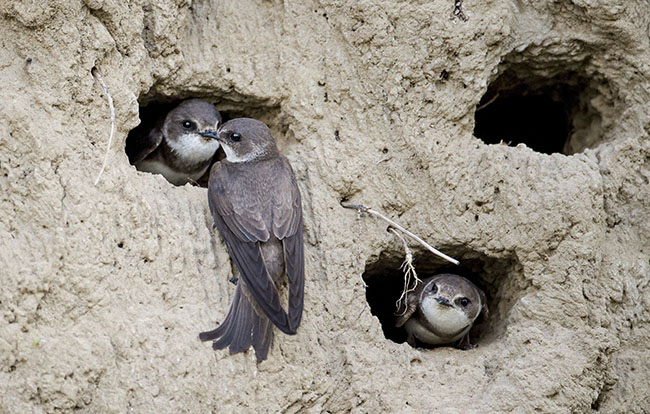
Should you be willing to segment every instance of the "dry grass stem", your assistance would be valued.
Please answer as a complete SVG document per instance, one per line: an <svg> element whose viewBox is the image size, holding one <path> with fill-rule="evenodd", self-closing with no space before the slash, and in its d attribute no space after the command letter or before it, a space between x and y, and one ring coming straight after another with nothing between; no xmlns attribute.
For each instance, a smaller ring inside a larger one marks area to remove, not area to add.
<svg viewBox="0 0 650 414"><path fill-rule="evenodd" d="M365 289L366 288L368 287L363 277L363 270L362 264L361 249L360 245L357 242L357 257L359 273L359 277ZM362 230L361 227L361 211L357 210L357 219L356 217L359 240L361 237Z"/></svg>
<svg viewBox="0 0 650 414"><path fill-rule="evenodd" d="M479 111L483 109L492 103L499 97L499 93L497 92L489 101L482 105L476 108L475 112Z"/></svg>
<svg viewBox="0 0 650 414"><path fill-rule="evenodd" d="M458 266L458 261L432 247L418 236L412 233L393 221L377 211L363 205L346 202L341 202L341 207L354 209L361 213L373 215L387 222L392 227L396 229L418 242L428 250L434 254Z"/></svg>
<svg viewBox="0 0 650 414"><path fill-rule="evenodd" d="M108 102L110 110L110 131L108 143L101 169L95 180L94 185L97 185L103 172L105 169L110 151L115 130L115 110L113 100L110 94L107 86L103 80L96 66L91 72L98 81L102 87L104 92L107 97Z"/></svg>

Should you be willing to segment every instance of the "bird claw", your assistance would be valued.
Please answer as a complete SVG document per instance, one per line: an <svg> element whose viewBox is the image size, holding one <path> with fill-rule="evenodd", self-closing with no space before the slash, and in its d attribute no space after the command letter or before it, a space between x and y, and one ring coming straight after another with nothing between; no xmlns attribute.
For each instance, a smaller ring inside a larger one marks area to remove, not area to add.
<svg viewBox="0 0 650 414"><path fill-rule="evenodd" d="M466 343L462 343L457 346L458 349L466 351L466 350L470 350L474 349L478 347L478 345L476 345L472 344L468 342Z"/></svg>

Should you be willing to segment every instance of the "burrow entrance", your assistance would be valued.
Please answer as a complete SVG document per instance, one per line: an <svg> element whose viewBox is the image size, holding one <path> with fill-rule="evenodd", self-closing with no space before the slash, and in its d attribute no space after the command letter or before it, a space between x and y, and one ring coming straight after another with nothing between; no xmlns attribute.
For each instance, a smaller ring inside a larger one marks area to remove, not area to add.
<svg viewBox="0 0 650 414"><path fill-rule="evenodd" d="M427 251L414 250L414 265L419 278L423 280L440 273L452 273L466 277L485 292L488 300L489 313L487 317L479 316L472 329L470 336L473 344L486 345L494 341L505 332L509 312L513 304L522 296L528 284L524 281L522 268L514 257L502 258L492 258L479 253L467 251L463 252L458 249L443 250L461 261L459 266L444 263ZM403 252L396 250L386 250L366 264L363 280L367 283L366 296L372 314L378 318L386 338L397 343L405 343L407 337L405 329L395 327L397 316L396 302L402 293L404 282L404 274L400 267L404 258Z"/></svg>
<svg viewBox="0 0 650 414"><path fill-rule="evenodd" d="M279 105L242 97L236 101L203 96L189 96L182 99L172 98L165 96L153 95L143 97L139 110L140 124L128 133L124 149L130 162L133 166L132 155L138 151L138 136L146 133L153 127L159 118L163 117L185 99L198 98L214 104L222 117L222 122L241 117L255 118L265 123L272 131L281 152L288 144L287 134L288 128L288 123L281 115L281 110ZM220 147L213 158L212 163L224 158L226 156ZM207 173L196 185L207 188Z"/></svg>
<svg viewBox="0 0 650 414"><path fill-rule="evenodd" d="M524 144L535 151L547 154L558 153L569 155L594 147L604 140L602 109L613 104L603 91L612 91L607 82L588 76L585 70L579 66L564 68L562 62L541 69L533 62L523 61L511 64L507 58L500 68L501 75L489 84L487 91L480 101L475 112L475 122L474 135L489 144L503 144L513 146ZM598 103L598 107L594 106L594 102Z"/></svg>

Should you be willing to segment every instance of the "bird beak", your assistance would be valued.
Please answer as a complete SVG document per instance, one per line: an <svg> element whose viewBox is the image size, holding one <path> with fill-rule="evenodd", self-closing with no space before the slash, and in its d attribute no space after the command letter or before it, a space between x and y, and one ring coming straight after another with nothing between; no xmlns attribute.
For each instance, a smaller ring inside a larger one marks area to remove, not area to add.
<svg viewBox="0 0 650 414"><path fill-rule="evenodd" d="M204 137L206 137L219 140L218 139L218 134L216 131L212 130L205 130L200 132L200 134Z"/></svg>
<svg viewBox="0 0 650 414"><path fill-rule="evenodd" d="M452 305L447 298L441 297L437 297L436 299L439 304L446 306L452 306Z"/></svg>

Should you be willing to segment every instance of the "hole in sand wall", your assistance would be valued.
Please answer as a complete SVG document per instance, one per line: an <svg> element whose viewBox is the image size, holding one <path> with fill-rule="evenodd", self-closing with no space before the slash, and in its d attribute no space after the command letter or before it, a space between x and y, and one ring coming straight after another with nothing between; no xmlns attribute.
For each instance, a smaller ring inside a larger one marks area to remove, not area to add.
<svg viewBox="0 0 650 414"><path fill-rule="evenodd" d="M199 96L195 97L189 96L182 99L153 95L144 96L140 101L140 109L139 114L141 122L138 126L129 132L126 142L125 151L131 164L137 169L144 171L147 170L139 167L143 164L135 165L144 144L148 140L141 138L162 121L169 111L175 108L186 99L201 99L214 105L222 117L222 124L231 119L243 117L254 118L264 122L271 130L281 152L288 146L287 132L288 128L288 122L282 120L280 106L272 105L243 97L235 101L227 100L211 97ZM204 175L199 180L189 180L191 184L207 187L208 176L211 164L226 157L222 149L220 147L215 153ZM172 183L178 185L184 185L184 183Z"/></svg>
<svg viewBox="0 0 650 414"><path fill-rule="evenodd" d="M481 316L476 320L470 334L471 343L484 346L496 341L505 332L509 311L518 300L529 285L523 278L522 268L514 257L494 258L462 248L448 248L444 250L460 260L460 265L446 264L431 255L428 251L413 250L415 270L421 280L443 273L452 273L465 277L486 293L489 311L488 317ZM386 338L397 343L405 343L408 335L403 327L395 327L398 318L396 303L402 293L404 282L404 273L400 268L404 258L403 252L398 250L386 250L367 262L363 276L366 285L366 297L372 313L379 321Z"/></svg>
<svg viewBox="0 0 650 414"><path fill-rule="evenodd" d="M561 62L543 63L524 60L515 63L507 57L499 68L500 75L489 84L487 91L481 99L475 112L475 122L474 135L488 144L503 144L513 146L524 144L535 151L547 154L559 153L569 155L597 146L605 140L602 113L604 108L613 107L611 87L604 79L600 79L595 75L590 77L582 64Z"/></svg>

